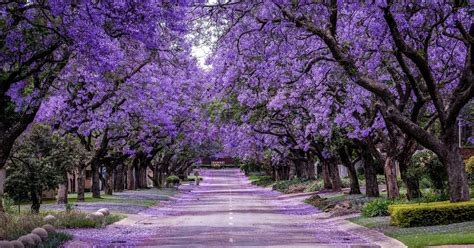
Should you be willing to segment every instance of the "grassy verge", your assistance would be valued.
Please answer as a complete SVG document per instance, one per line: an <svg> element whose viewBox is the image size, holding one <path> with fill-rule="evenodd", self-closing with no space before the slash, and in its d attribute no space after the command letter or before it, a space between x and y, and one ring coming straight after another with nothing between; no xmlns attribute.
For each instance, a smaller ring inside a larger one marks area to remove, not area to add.
<svg viewBox="0 0 474 248"><path fill-rule="evenodd" d="M474 244L474 222L466 222L447 225L432 226L405 228L401 228L393 226L390 226L390 217L358 217L349 220L352 222L381 232L388 236L392 237L399 240L409 247L417 248L420 247L439 245L456 244Z"/></svg>
<svg viewBox="0 0 474 248"><path fill-rule="evenodd" d="M273 177L268 176L254 175L250 175L249 178L250 182L255 185L265 187L273 184L274 182L272 178Z"/></svg>
<svg viewBox="0 0 474 248"><path fill-rule="evenodd" d="M58 228L100 228L111 224L126 218L126 215L115 214L111 214L105 217L104 220L87 219L86 216L88 214L78 211L73 211L69 213L63 212L56 215L59 218L55 224Z"/></svg>
<svg viewBox="0 0 474 248"><path fill-rule="evenodd" d="M120 203L124 202L124 198L118 196L112 195L106 195L102 194L100 198L94 198L92 197L92 193L88 192L89 193L85 193L84 202L87 203ZM126 199L126 202L130 204L143 206L144 207L149 207L154 205L156 201L152 200L142 199ZM77 203L77 194L68 194L68 203L73 204ZM43 204L52 204L56 203L56 200L52 199L48 199L50 200L43 200Z"/></svg>
<svg viewBox="0 0 474 248"><path fill-rule="evenodd" d="M46 223L43 219L44 215L50 214L54 215L57 219L53 224L56 228L100 228L112 224L125 218L125 215L115 214L108 215L102 220L86 219L87 213L79 211L64 212L52 211L44 211L37 215L26 213L8 213L0 218L0 235L7 240L14 240L31 232L35 227L40 227Z"/></svg>

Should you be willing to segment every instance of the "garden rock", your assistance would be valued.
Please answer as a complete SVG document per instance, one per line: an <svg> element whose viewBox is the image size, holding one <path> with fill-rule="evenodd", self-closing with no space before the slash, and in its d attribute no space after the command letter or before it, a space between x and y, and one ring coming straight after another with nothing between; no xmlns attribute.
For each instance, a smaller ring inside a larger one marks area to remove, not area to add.
<svg viewBox="0 0 474 248"><path fill-rule="evenodd" d="M102 213L100 212L95 212L94 215L98 217L98 219L102 219L106 216Z"/></svg>
<svg viewBox="0 0 474 248"><path fill-rule="evenodd" d="M31 238L34 242L37 245L41 243L42 241L41 237L36 234L32 233L27 235L27 236Z"/></svg>
<svg viewBox="0 0 474 248"><path fill-rule="evenodd" d="M101 220L105 217L104 216L102 213L99 213L95 212L97 213L92 213L87 215L86 218L86 219Z"/></svg>
<svg viewBox="0 0 474 248"><path fill-rule="evenodd" d="M18 240L13 240L15 241L10 241L11 245L12 243L13 248L23 248L25 247L23 243L22 242Z"/></svg>
<svg viewBox="0 0 474 248"><path fill-rule="evenodd" d="M55 229L52 225L48 224L46 224L41 227L46 230L48 233L49 234L53 234L55 233Z"/></svg>
<svg viewBox="0 0 474 248"><path fill-rule="evenodd" d="M56 217L53 215L48 215L44 217L43 220L48 223L52 223L56 221Z"/></svg>
<svg viewBox="0 0 474 248"><path fill-rule="evenodd" d="M105 216L111 215L110 214L110 213L109 209L105 208L102 208L97 211L98 212L99 212L103 214Z"/></svg>
<svg viewBox="0 0 474 248"><path fill-rule="evenodd" d="M24 246L26 247L30 246L34 246L35 245L35 241L30 237L26 235L25 236L21 236L18 240L23 243Z"/></svg>
<svg viewBox="0 0 474 248"><path fill-rule="evenodd" d="M44 242L48 237L48 233L45 229L41 228L35 228L32 232L32 233L38 235Z"/></svg>
<svg viewBox="0 0 474 248"><path fill-rule="evenodd" d="M8 241L0 241L0 248L14 248L12 244Z"/></svg>

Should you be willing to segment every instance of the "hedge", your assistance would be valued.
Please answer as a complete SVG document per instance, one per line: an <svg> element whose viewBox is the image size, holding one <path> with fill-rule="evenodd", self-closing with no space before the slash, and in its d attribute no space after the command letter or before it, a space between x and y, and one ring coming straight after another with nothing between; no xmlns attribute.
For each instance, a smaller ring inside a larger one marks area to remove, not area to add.
<svg viewBox="0 0 474 248"><path fill-rule="evenodd" d="M460 202L456 203L444 202L439 202L415 204L390 205L389 210L391 218L391 224L396 226L403 227L425 226L436 225L441 225L474 220L474 201L468 202Z"/></svg>

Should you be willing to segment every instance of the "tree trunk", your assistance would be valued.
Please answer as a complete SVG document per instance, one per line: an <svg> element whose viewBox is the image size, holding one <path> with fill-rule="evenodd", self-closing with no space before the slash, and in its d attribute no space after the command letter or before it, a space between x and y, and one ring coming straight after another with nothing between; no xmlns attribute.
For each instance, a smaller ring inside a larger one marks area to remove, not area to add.
<svg viewBox="0 0 474 248"><path fill-rule="evenodd" d="M4 213L3 201L4 189L6 178L6 171L5 167L0 167L0 216L3 212ZM2 166L1 163L0 166Z"/></svg>
<svg viewBox="0 0 474 248"><path fill-rule="evenodd" d="M353 163L350 163L346 166L348 170L348 174L350 181L350 190L349 194L361 194L360 186L355 167Z"/></svg>
<svg viewBox="0 0 474 248"><path fill-rule="evenodd" d="M114 172L110 165L107 168L106 166L106 171L104 181L104 193L107 195L112 195L113 193L113 174Z"/></svg>
<svg viewBox="0 0 474 248"><path fill-rule="evenodd" d="M97 161L92 161L91 165L92 181L92 197L95 198L100 198L100 182L99 169L99 165Z"/></svg>
<svg viewBox="0 0 474 248"><path fill-rule="evenodd" d="M327 161L323 160L321 160L322 169L323 185L324 189L331 189L333 188L330 175L330 170L329 166L330 166Z"/></svg>
<svg viewBox="0 0 474 248"><path fill-rule="evenodd" d="M67 204L68 202L68 174L66 171L63 176L63 183L61 184L59 184L57 198L57 204Z"/></svg>
<svg viewBox="0 0 474 248"><path fill-rule="evenodd" d="M308 171L307 166L307 161L305 161L300 159L296 159L292 161L295 165L296 176L299 178L308 179L309 179Z"/></svg>
<svg viewBox="0 0 474 248"><path fill-rule="evenodd" d="M134 159L134 175L135 189L139 189L141 184L140 169L141 171L140 163L140 159L138 156L135 161Z"/></svg>
<svg viewBox="0 0 474 248"><path fill-rule="evenodd" d="M348 174L350 181L350 190L349 194L361 194L359 182L354 164L351 160L345 148L342 148L338 150L339 155L343 164L345 165L348 170Z"/></svg>
<svg viewBox="0 0 474 248"><path fill-rule="evenodd" d="M32 189L31 192L31 201L32 199L31 212L34 214L39 214L40 205L41 197L41 192L37 192L39 191L36 189Z"/></svg>
<svg viewBox="0 0 474 248"><path fill-rule="evenodd" d="M418 198L422 196L419 185L418 179L416 178L412 178L407 175L407 171L410 165L411 158L416 148L415 144L413 144L412 147L405 147L403 151L398 155L397 160L399 164L400 174L401 174L401 178L407 189L407 191L406 196L408 200L410 200Z"/></svg>
<svg viewBox="0 0 474 248"><path fill-rule="evenodd" d="M136 189L135 184L134 167L135 166L128 166L127 171L127 189L130 190L134 190Z"/></svg>
<svg viewBox="0 0 474 248"><path fill-rule="evenodd" d="M120 163L119 163L116 168L114 175L114 188L116 192L122 192L124 189L124 164Z"/></svg>
<svg viewBox="0 0 474 248"><path fill-rule="evenodd" d="M328 163L330 177L332 186L332 190L336 192L341 191L342 186L342 182L341 182L337 160L335 157L333 157L328 160L329 164Z"/></svg>
<svg viewBox="0 0 474 248"><path fill-rule="evenodd" d="M147 166L144 160L143 162L140 166L140 188L146 188L148 187L147 182Z"/></svg>
<svg viewBox="0 0 474 248"><path fill-rule="evenodd" d="M306 172L307 170L306 174L307 174L309 179L314 180L316 175L315 169L314 160L310 158L310 159L307 160L305 164L306 164Z"/></svg>
<svg viewBox="0 0 474 248"><path fill-rule="evenodd" d="M387 196L390 200L391 199L399 198L400 196L399 190L397 182L396 171L395 164L393 158L389 156L387 156L385 160L384 169L385 178L387 191Z"/></svg>
<svg viewBox="0 0 474 248"><path fill-rule="evenodd" d="M77 193L77 201L80 202L84 202L85 200L85 183L86 177L85 173L87 165L81 165L80 166L78 169L78 173L77 180L78 184Z"/></svg>
<svg viewBox="0 0 474 248"><path fill-rule="evenodd" d="M154 164L153 170L154 168L153 173L153 186L156 188L161 188L160 179L159 165L157 163L155 166Z"/></svg>
<svg viewBox="0 0 474 248"><path fill-rule="evenodd" d="M366 183L366 195L369 197L379 197L379 192L377 180L377 177L375 169L373 165L373 160L372 156L369 151L365 150L362 150L362 157L364 166L364 170Z"/></svg>
<svg viewBox="0 0 474 248"><path fill-rule="evenodd" d="M442 163L446 166L448 177L448 183L450 199L451 203L452 202L470 201L469 185L467 175L465 171L465 167L464 162L461 157L459 152L459 148L457 144L451 144L448 150L440 159Z"/></svg>

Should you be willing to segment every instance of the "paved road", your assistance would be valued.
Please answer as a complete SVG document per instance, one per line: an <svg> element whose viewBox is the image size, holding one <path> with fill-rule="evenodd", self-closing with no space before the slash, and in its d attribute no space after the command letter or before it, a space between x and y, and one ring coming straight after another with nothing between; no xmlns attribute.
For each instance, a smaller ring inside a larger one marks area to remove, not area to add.
<svg viewBox="0 0 474 248"><path fill-rule="evenodd" d="M274 247L380 247L376 244L388 247L395 247L399 244L382 235L339 219L328 218L324 213L309 205L302 203L300 199L280 197L281 195L270 190L251 185L245 176L237 169L222 169L220 170L202 170L201 175L205 178L200 186L185 186L181 188L183 192L175 202L151 208L137 215L131 215L128 219L117 224L110 226L101 232L94 232L90 230L79 230L74 232L78 240L101 246L126 246L215 247L241 246Z"/></svg>

